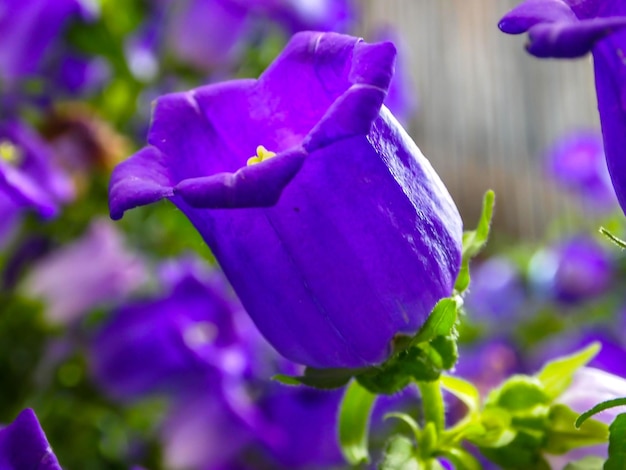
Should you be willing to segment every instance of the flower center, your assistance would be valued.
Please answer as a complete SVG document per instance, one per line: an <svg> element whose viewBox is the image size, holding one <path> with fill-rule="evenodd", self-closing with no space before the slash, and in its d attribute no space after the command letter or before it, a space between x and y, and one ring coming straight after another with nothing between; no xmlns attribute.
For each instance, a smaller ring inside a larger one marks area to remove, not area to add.
<svg viewBox="0 0 626 470"><path fill-rule="evenodd" d="M12 165L17 165L21 161L22 157L22 153L19 148L10 142L6 140L0 140L0 160L8 163Z"/></svg>
<svg viewBox="0 0 626 470"><path fill-rule="evenodd" d="M277 153L269 151L263 146L259 145L256 150L256 155L251 157L247 161L248 166L262 162L267 160L275 156Z"/></svg>

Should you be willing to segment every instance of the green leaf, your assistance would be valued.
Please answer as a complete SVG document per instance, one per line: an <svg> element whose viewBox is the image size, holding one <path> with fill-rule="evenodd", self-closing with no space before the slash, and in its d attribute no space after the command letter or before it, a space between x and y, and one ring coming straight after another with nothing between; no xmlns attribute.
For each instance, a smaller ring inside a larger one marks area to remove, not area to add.
<svg viewBox="0 0 626 470"><path fill-rule="evenodd" d="M546 437L546 443L544 448L547 452L555 454L563 454L575 448L604 443L608 440L608 426L601 422L594 420L586 421L583 426L578 429L574 424L578 414L565 405L559 404L554 406L550 409L548 431Z"/></svg>
<svg viewBox="0 0 626 470"><path fill-rule="evenodd" d="M602 470L604 461L604 459L596 456L587 456L579 460L571 462L566 465L563 470Z"/></svg>
<svg viewBox="0 0 626 470"><path fill-rule="evenodd" d="M456 470L481 470L482 466L475 457L465 450L459 447L441 449L437 454L444 457L451 462Z"/></svg>
<svg viewBox="0 0 626 470"><path fill-rule="evenodd" d="M463 247L461 268L455 284L455 289L459 294L466 290L470 283L469 264L470 259L474 257L479 253L486 243L489 235L491 221L493 216L493 210L495 199L494 191L490 190L485 193L483 200L482 213L475 231L466 231L463 235Z"/></svg>
<svg viewBox="0 0 626 470"><path fill-rule="evenodd" d="M392 419L397 419L405 423L411 430L417 442L419 440L421 436L421 431L419 426L415 420L409 415L405 413L397 412L392 412L384 415L383 420Z"/></svg>
<svg viewBox="0 0 626 470"><path fill-rule="evenodd" d="M283 374L276 374L271 378L285 385L295 386L300 385L304 385L319 389L331 390L343 387L348 383L355 373L359 373L360 369L348 369L340 368L318 369L307 367L303 376L291 376Z"/></svg>
<svg viewBox="0 0 626 470"><path fill-rule="evenodd" d="M600 343L595 342L587 347L577 352L567 356L561 357L547 363L536 376L543 385L545 393L552 399L556 398L564 392L569 386L576 371L587 364L599 351L601 347Z"/></svg>
<svg viewBox="0 0 626 470"><path fill-rule="evenodd" d="M480 396L476 387L469 382L457 377L445 375L441 375L441 386L446 390L454 395L462 401L468 408L471 413L478 411L480 404Z"/></svg>
<svg viewBox="0 0 626 470"><path fill-rule="evenodd" d="M487 399L487 405L495 405L517 415L524 416L524 415L533 416L533 411L535 407L542 405L546 405L550 403L550 399L544 391L543 384L533 377L518 375L510 378L497 389L491 392Z"/></svg>
<svg viewBox="0 0 626 470"><path fill-rule="evenodd" d="M513 441L505 446L494 448L487 448L481 447L481 453L490 460L507 469L531 470L550 470L550 466L541 453L541 445L542 441L526 433L518 433Z"/></svg>
<svg viewBox="0 0 626 470"><path fill-rule="evenodd" d="M428 342L438 336L446 336L450 334L454 326L457 319L457 312L459 305L459 300L455 297L442 299L437 303L423 326L410 343L414 345L420 343Z"/></svg>
<svg viewBox="0 0 626 470"><path fill-rule="evenodd" d="M372 408L375 402L376 396L364 388L356 381L352 381L347 388L341 403L339 418L339 440L343 455L350 464L355 465L369 461L368 444L369 423Z"/></svg>
<svg viewBox="0 0 626 470"><path fill-rule="evenodd" d="M480 414L480 426L469 426L465 433L465 438L471 442L481 447L486 447L493 448L505 446L509 444L516 438L517 432L512 427L512 419L510 414L505 410L495 407L488 407Z"/></svg>
<svg viewBox="0 0 626 470"><path fill-rule="evenodd" d="M626 468L626 412L618 415L609 427L609 445L608 449L609 457L604 466L604 470L622 470Z"/></svg>
<svg viewBox="0 0 626 470"><path fill-rule="evenodd" d="M587 419L600 412L614 407L626 405L626 398L618 398L616 399L609 400L599 403L589 410L581 414L576 420L575 425L578 429Z"/></svg>
<svg viewBox="0 0 626 470"><path fill-rule="evenodd" d="M404 436L400 435L393 435L390 439L386 446L382 461L379 467L382 470L420 470L421 466L416 456L413 442Z"/></svg>

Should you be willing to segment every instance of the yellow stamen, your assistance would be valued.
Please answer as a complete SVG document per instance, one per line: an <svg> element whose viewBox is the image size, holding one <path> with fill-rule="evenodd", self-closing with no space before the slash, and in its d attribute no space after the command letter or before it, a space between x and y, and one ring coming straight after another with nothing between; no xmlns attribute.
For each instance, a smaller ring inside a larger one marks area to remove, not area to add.
<svg viewBox="0 0 626 470"><path fill-rule="evenodd" d="M10 164L18 164L22 157L22 154L19 148L14 145L9 141L5 140L0 140L0 160L4 161Z"/></svg>
<svg viewBox="0 0 626 470"><path fill-rule="evenodd" d="M259 145L256 150L256 155L252 157L247 160L247 165L256 164L267 160L275 156L277 153L269 151L263 146Z"/></svg>

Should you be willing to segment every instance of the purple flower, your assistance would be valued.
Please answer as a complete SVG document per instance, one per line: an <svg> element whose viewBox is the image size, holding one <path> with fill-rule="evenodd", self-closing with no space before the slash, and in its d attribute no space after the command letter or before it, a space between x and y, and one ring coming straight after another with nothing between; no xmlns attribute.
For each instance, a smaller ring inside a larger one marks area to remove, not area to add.
<svg viewBox="0 0 626 470"><path fill-rule="evenodd" d="M78 17L89 18L93 16L94 10L88 7L88 2L79 0L56 0L52 2L45 0L3 0L0 4L0 82L9 87L17 85L19 80L34 76L40 72L44 61L52 51L64 28L72 17Z"/></svg>
<svg viewBox="0 0 626 470"><path fill-rule="evenodd" d="M522 312L526 298L523 283L518 269L511 261L502 257L494 257L473 268L470 290L465 300L465 305L472 321L483 319L498 326L512 327L511 321L518 317Z"/></svg>
<svg viewBox="0 0 626 470"><path fill-rule="evenodd" d="M16 121L0 122L0 191L10 198L16 206L35 210L44 218L54 217L57 213L61 204L70 200L73 196L74 189L68 177L52 164L53 155L46 143L32 130L23 124Z"/></svg>
<svg viewBox="0 0 626 470"><path fill-rule="evenodd" d="M486 392L497 386L512 374L524 372L525 366L518 350L510 341L504 338L490 338L490 339L470 347L461 347L459 351L459 360L454 374L473 382L482 392Z"/></svg>
<svg viewBox="0 0 626 470"><path fill-rule="evenodd" d="M303 387L286 387L275 383L259 404L263 412L267 425L274 427L274 436L266 446L270 459L274 461L272 468L296 469L305 468L331 468L342 465L344 461L338 444L337 431L337 418L340 402L343 394L343 390L326 391Z"/></svg>
<svg viewBox="0 0 626 470"><path fill-rule="evenodd" d="M257 434L264 434L258 431L260 417L256 408L239 384L231 384L227 386L226 385L198 387L194 390L187 390L177 398L167 416L160 432L163 443L164 458L167 468L178 469L229 469L238 468L232 464L245 448L253 442Z"/></svg>
<svg viewBox="0 0 626 470"><path fill-rule="evenodd" d="M626 380L622 377L591 367L585 367L575 372L571 386L554 402L566 405L578 413L583 413L602 401L610 400L623 397L626 389ZM598 456L606 459L608 455L608 448L607 444L577 448L563 455L546 455L552 469L563 469L569 462L580 459L586 456ZM625 407L621 406L606 410L595 415L594 419L609 425L617 415L625 411Z"/></svg>
<svg viewBox="0 0 626 470"><path fill-rule="evenodd" d="M124 246L124 240L111 223L103 219L93 222L87 233L80 239L53 252L35 264L21 286L22 291L29 296L42 299L45 303L45 315L50 322L66 324L74 321L91 309L103 304L122 300L146 281L147 275L143 261Z"/></svg>
<svg viewBox="0 0 626 470"><path fill-rule="evenodd" d="M147 146L114 169L110 186L111 217L118 220L129 209L165 198L172 200L188 217L204 237L257 327L276 349L292 361L316 367L358 367L381 363L387 358L393 338L399 334L413 335L422 325L437 301L451 294L460 263L462 230L459 213L436 173L392 115L382 105L393 70L395 51L391 43L369 44L351 36L308 32L295 35L283 52L258 80L237 80L164 96L157 101Z"/></svg>
<svg viewBox="0 0 626 470"><path fill-rule="evenodd" d="M96 378L109 393L120 398L132 398L155 392L179 393L181 389L207 381L207 377L220 377L225 374L242 377L249 365L246 351L240 344L240 338L235 319L241 308L238 303L228 296L225 284L217 273L198 272L197 268L186 263L182 266L167 265L163 273L166 281L164 295L155 298L132 302L116 310L110 319L94 338L91 350L91 360Z"/></svg>
<svg viewBox="0 0 626 470"><path fill-rule="evenodd" d="M25 408L9 426L0 429L0 468L5 469L62 470L50 446L33 410Z"/></svg>
<svg viewBox="0 0 626 470"><path fill-rule="evenodd" d="M624 153L626 146L626 117L624 99L626 95L626 67L623 56L623 50L626 43L626 3L619 1L610 1L588 0L584 1L564 0L527 0L503 17L499 25L500 29L506 33L517 34L528 32L529 42L526 49L532 54L539 57L549 57L570 58L582 56L589 52L593 53L598 102L604 145L608 167L616 194L622 209L626 211L626 160Z"/></svg>
<svg viewBox="0 0 626 470"><path fill-rule="evenodd" d="M601 135L593 131L586 130L569 133L558 140L546 155L546 165L548 174L557 182L577 195L593 210L613 210L616 206L616 199L607 168Z"/></svg>
<svg viewBox="0 0 626 470"><path fill-rule="evenodd" d="M607 292L611 287L614 271L613 262L605 248L594 239L585 235L571 237L535 254L531 260L529 267L529 277L532 285L540 295L565 304L574 304L596 298Z"/></svg>
<svg viewBox="0 0 626 470"><path fill-rule="evenodd" d="M354 0L319 0L315 1L305 0L255 0L261 8L265 7L271 17L280 24L291 34L307 30L344 32L349 32L355 22L357 10Z"/></svg>

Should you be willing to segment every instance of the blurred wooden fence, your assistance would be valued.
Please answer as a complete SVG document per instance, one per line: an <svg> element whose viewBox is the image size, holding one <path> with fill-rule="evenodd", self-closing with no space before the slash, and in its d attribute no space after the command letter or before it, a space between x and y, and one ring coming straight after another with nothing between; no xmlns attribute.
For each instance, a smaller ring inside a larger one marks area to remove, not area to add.
<svg viewBox="0 0 626 470"><path fill-rule="evenodd" d="M361 0L365 7L361 33L366 37L381 24L392 24L406 40L407 58L421 107L410 125L411 134L439 172L459 206L468 225L472 228L477 217L482 194L488 188L494 188L497 197L496 228L511 235L532 239L540 238L555 215L562 216L567 220L572 208L565 196L543 177L541 170L542 152L564 131L586 127L599 128L590 58L573 61L535 59L524 51L525 36L507 36L496 28L499 18L518 2L508 0Z"/></svg>

